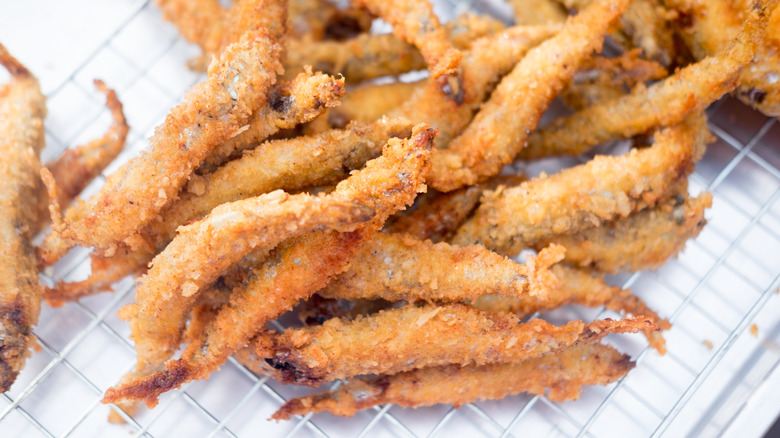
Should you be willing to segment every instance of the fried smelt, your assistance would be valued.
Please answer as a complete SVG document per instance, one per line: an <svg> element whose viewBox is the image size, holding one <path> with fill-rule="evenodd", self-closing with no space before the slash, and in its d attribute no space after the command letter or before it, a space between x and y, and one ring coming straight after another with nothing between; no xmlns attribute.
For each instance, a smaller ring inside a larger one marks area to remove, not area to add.
<svg viewBox="0 0 780 438"><path fill-rule="evenodd" d="M576 233L557 236L537 242L536 246L542 248L552 243L563 245L566 249L565 260L571 264L613 274L624 271L636 271L646 269L658 269L668 258L673 257L683 249L687 241L696 237L705 225L704 211L711 206L712 197L708 192L696 198L688 199L678 196L654 208L643 210L622 219Z"/></svg>
<svg viewBox="0 0 780 438"><path fill-rule="evenodd" d="M371 208L332 197L315 197L303 194L289 195L282 191L277 191L246 200L223 204L213 210L205 219L179 228L177 237L155 257L147 274L139 280L136 292L136 303L129 305L122 313L129 318L140 366L144 369L149 363L156 364L168 358L179 345L178 333L186 320L186 315L198 291L214 282L221 273L253 250L265 247L269 249L285 239L313 230L334 229L349 232L375 215Z"/></svg>
<svg viewBox="0 0 780 438"><path fill-rule="evenodd" d="M657 329L651 318L645 317L617 320L601 320L586 324L581 321L573 321L563 326L555 326L539 318L522 324L515 315L507 313L497 314L484 312L465 304L410 306L386 310L348 322L332 319L322 325L288 330L280 334L270 331L257 337L250 348L257 365L283 382L316 386L327 381L368 374L392 374L420 368L453 364L464 366L523 361L578 344L596 342L608 334Z"/></svg>
<svg viewBox="0 0 780 438"><path fill-rule="evenodd" d="M699 59L716 54L728 46L730 41L738 32L749 11L754 5L765 6L767 11L771 11L768 33L767 37L748 67L741 71L735 95L746 104L755 108L767 115L776 117L780 115L780 86L777 77L780 65L780 11L773 0L763 2L715 0L704 2L688 0L666 0L667 5L679 11L681 18L678 22L686 42L695 56Z"/></svg>
<svg viewBox="0 0 780 438"><path fill-rule="evenodd" d="M424 125L417 125L408 140L393 139L386 145L383 156L368 163L365 168L340 183L330 196L360 205L376 212L373 220L361 228L349 233L315 232L285 242L275 249L270 259L254 268L250 275L250 281L242 293L233 295L228 305L222 307L199 344L188 345L181 358L167 363L164 371L145 377L127 380L121 385L106 392L104 403L125 399L139 399L154 407L160 394L193 379L204 378L220 366L229 356L242 347L270 321L294 307L298 302L324 286L335 276L347 269L362 245L369 240L391 214L411 204L417 193L426 189L423 182L435 131Z"/></svg>
<svg viewBox="0 0 780 438"><path fill-rule="evenodd" d="M156 0L158 6L161 10L164 18L176 26L183 37L201 47L202 55L198 58L189 62L189 67L199 71L204 71L214 57L219 57L228 46L239 41L242 35L248 31L263 29L275 39L280 39L284 36L287 19L287 2L275 0L247 0L233 2L231 9L224 9L218 0Z"/></svg>
<svg viewBox="0 0 780 438"><path fill-rule="evenodd" d="M568 117L555 120L549 125L533 133L526 148L520 153L520 158L528 160L557 155L571 155L580 153L606 141L642 134L657 126L669 126L679 122L689 115L699 112L724 94L735 88L741 69L752 60L762 40L766 24L765 10L760 8L753 11L742 30L730 46L718 54L683 68L667 78L648 87L641 84L634 88L630 94L613 100L589 107Z"/></svg>
<svg viewBox="0 0 780 438"><path fill-rule="evenodd" d="M655 62L642 59L640 50L636 49L624 53L620 56L615 58L609 58L601 56L594 56L585 60L569 85L561 93L561 97L569 108L578 111L593 105L619 98L628 93L638 84L664 78L668 73L663 66Z"/></svg>
<svg viewBox="0 0 780 438"><path fill-rule="evenodd" d="M470 186L458 190L446 193L435 192L426 194L426 202L416 206L415 210L407 214L397 216L394 221L386 226L386 232L407 234L421 240L429 239L434 243L445 241L469 215L477 206L484 190L484 186Z"/></svg>
<svg viewBox="0 0 780 438"><path fill-rule="evenodd" d="M460 248L444 243L433 244L429 241L421 241L410 236L379 233L362 250L350 268L317 294L324 297L348 299L379 298L389 301L451 301L474 300L485 294L495 294L511 296L534 295L546 295L557 281L549 272L549 267L563 258L564 248L554 245L541 251L538 257L529 257L527 264L519 264L477 245Z"/></svg>
<svg viewBox="0 0 780 438"><path fill-rule="evenodd" d="M411 71L426 68L425 60L417 48L391 34L361 34L355 38L344 41L334 41L330 40L315 42L303 40L292 40L288 41L289 51L285 66L288 74L298 72L305 66L310 65L317 71L332 74L342 74L351 85L383 76L394 76ZM503 28L495 20L470 14L464 14L443 27L449 34L452 45L459 49L467 49L475 39L494 34Z"/></svg>
<svg viewBox="0 0 780 438"><path fill-rule="evenodd" d="M324 39L343 40L352 38L361 33L369 31L373 18L369 13L355 8L340 9L328 0L290 0L288 3L289 7L288 16L288 32L290 38L311 41L319 41Z"/></svg>
<svg viewBox="0 0 780 438"><path fill-rule="evenodd" d="M703 113L688 118L684 122L657 132L653 146L640 150L633 149L622 156L597 156L587 163L564 170L551 176L543 175L511 188L499 189L486 195L474 215L461 226L452 240L455 245L481 244L500 253L514 255L535 242L558 234L572 233L629 215L634 211L653 206L675 195L678 187L693 170L695 164L703 154L705 145L710 136Z"/></svg>
<svg viewBox="0 0 780 438"><path fill-rule="evenodd" d="M345 321L349 321L354 319L361 315L367 315L388 308L394 304L384 300L361 299L355 300L350 300L323 298L315 292L308 300L302 302L297 308L297 315L302 324L309 325L321 325L326 321L333 318L340 318Z"/></svg>
<svg viewBox="0 0 780 438"><path fill-rule="evenodd" d="M675 26L671 20L676 18L676 13L665 6L666 1L652 0L633 0L631 4L621 19L620 29L612 34L614 40L628 50L635 48L641 49L645 58L661 63L665 67L671 70L690 61L689 55L683 44L679 40ZM593 0L558 0L569 9L582 9L591 4Z"/></svg>
<svg viewBox="0 0 780 438"><path fill-rule="evenodd" d="M473 43L470 50L466 52L461 64L460 88L455 99L451 98L453 90L448 83L443 87L438 81L429 80L424 88L416 91L409 101L388 115L389 118L402 117L412 120L422 120L439 130L436 142L437 149L445 147L471 122L474 112L478 110L497 82L521 60L529 50L559 32L560 26L517 26L492 36L481 38Z"/></svg>
<svg viewBox="0 0 780 438"><path fill-rule="evenodd" d="M200 46L204 54L216 54L221 46L227 12L220 4L219 0L156 0L157 5L160 9L164 19L174 24L185 39Z"/></svg>
<svg viewBox="0 0 780 438"><path fill-rule="evenodd" d="M91 274L87 279L75 282L58 282L50 289L46 289L44 297L50 306L58 306L70 301L75 301L88 296L111 290L112 285L128 275L140 274L144 272L152 257L145 252L132 251L122 245L112 257L104 257L94 254L90 255L91 267Z"/></svg>
<svg viewBox="0 0 780 438"><path fill-rule="evenodd" d="M652 318L661 330L668 330L671 326L667 320L661 318L640 299L629 290L609 285L604 281L603 277L595 276L585 270L559 265L555 265L550 269L559 281L549 294L542 296L511 297L496 295L489 295L478 298L473 304L478 309L490 312L508 312L516 314L520 317L528 316L540 312L553 310L568 304L576 304L589 307L597 307L602 306L625 315L645 315ZM651 346L661 354L665 354L665 341L659 331L652 329L643 331Z"/></svg>
<svg viewBox="0 0 780 438"><path fill-rule="evenodd" d="M352 124L344 130L335 130L312 136L266 142L243 155L240 159L229 162L212 173L191 180L187 192L163 210L161 220L150 223L144 233L148 241L165 244L179 225L202 217L222 203L235 201L275 190L296 191L312 186L335 183L348 176L350 171L363 167L366 162L380 154L383 146L389 138L409 136L411 124L401 120L383 120L373 124Z"/></svg>
<svg viewBox="0 0 780 438"><path fill-rule="evenodd" d="M510 162L525 144L529 134L535 127L545 109L573 75L582 59L595 50L601 50L604 34L612 22L618 18L628 5L628 0L598 0L570 20L559 33L530 51L500 83L463 133L449 144L447 149L437 150L432 159L432 169L429 185L441 191L449 191L484 180L498 173L502 166Z"/></svg>
<svg viewBox="0 0 780 438"><path fill-rule="evenodd" d="M363 7L393 25L393 33L399 38L419 48L431 72L432 78L437 78L443 75L455 75L462 56L461 52L454 47L448 39L446 30L442 27L433 11L431 4L426 0L403 0L390 2L375 0L353 0L352 3L359 7Z"/></svg>
<svg viewBox="0 0 780 438"><path fill-rule="evenodd" d="M0 254L0 361L0 393L10 389L37 340L30 330L38 322L43 288L39 283L35 253L30 240L46 210L40 208L40 195L45 192L38 176L41 166L38 156L44 144L43 120L46 114L45 97L41 92L37 79L0 44L0 62L11 75L10 81L0 87L0 202L0 240L2 247Z"/></svg>
<svg viewBox="0 0 780 438"><path fill-rule="evenodd" d="M269 141L246 153L240 159L229 162L212 173L193 177L179 199L164 208L159 219L148 224L140 233L151 250L141 248L133 251L121 244L113 257L92 256L92 276L84 281L71 283L60 282L45 295L53 303L73 300L108 290L113 283L130 274L142 272L154 256L154 251L162 249L174 237L176 229L181 225L203 217L220 204L236 201L280 189L291 192L315 185L335 183L348 176L350 171L358 169L381 152L381 145L392 137L404 137L409 135L411 126L408 122L397 120L383 120L370 124L352 124L344 131L333 130L315 136Z"/></svg>
<svg viewBox="0 0 780 438"><path fill-rule="evenodd" d="M345 92L343 79L319 73L312 74L309 70L288 81L277 84L269 90L266 105L254 112L246 124L242 126L226 141L213 147L199 170L200 173L213 171L231 159L236 158L246 149L253 148L271 135L283 129L290 129L301 123L310 121L327 108L336 106Z"/></svg>
<svg viewBox="0 0 780 438"><path fill-rule="evenodd" d="M457 229L469 216L476 208L483 193L487 190L494 189L500 185L517 185L526 179L523 175L499 175L484 183L478 185L465 187L451 192L444 193L432 190L418 197L415 204L409 212L402 212L388 220L385 227L385 232L407 234L421 240L430 240L434 243L447 241Z"/></svg>
<svg viewBox="0 0 780 438"><path fill-rule="evenodd" d="M499 399L524 392L547 397L550 401L559 402L578 399L585 385L607 385L626 375L635 365L629 357L606 345L596 343L570 347L560 351L517 363L511 363L463 367L456 365L419 369L393 375L372 377L356 377L334 390L292 399L286 402L270 419L285 420L295 415L322 412L348 417L373 406L390 403L400 406L414 408L442 403L451 404L457 407L467 403L483 400Z"/></svg>
<svg viewBox="0 0 780 438"><path fill-rule="evenodd" d="M113 121L107 132L102 137L88 143L66 151L54 161L46 165L57 182L62 197L57 201L62 205L68 205L110 162L114 160L123 149L129 129L123 111L122 104L118 99L114 90L110 89L100 80L93 81L98 90L106 94L106 105L110 110Z"/></svg>
<svg viewBox="0 0 780 438"><path fill-rule="evenodd" d="M554 0L510 0L509 2L512 6L514 10L514 20L517 25L534 25L563 23L568 17L567 11L559 4Z"/></svg>
<svg viewBox="0 0 780 438"><path fill-rule="evenodd" d="M341 105L330 109L320 117L326 117L328 127L340 129L346 127L351 121L366 122L372 122L380 119L409 100L414 93L425 85L427 81L407 82L395 82L387 84L376 84L360 85L350 89L341 100Z"/></svg>
<svg viewBox="0 0 780 438"><path fill-rule="evenodd" d="M280 46L263 31L247 33L240 42L229 47L215 64L211 65L206 81L196 85L186 94L183 102L172 109L164 123L156 128L155 133L150 139L150 148L111 175L102 190L87 202L68 209L64 219L53 218L61 235L86 245L94 246L110 255L116 248L118 242L127 238L156 215L177 193L215 146L238 134L254 112L266 104L266 92L275 81L281 66L278 61Z"/></svg>

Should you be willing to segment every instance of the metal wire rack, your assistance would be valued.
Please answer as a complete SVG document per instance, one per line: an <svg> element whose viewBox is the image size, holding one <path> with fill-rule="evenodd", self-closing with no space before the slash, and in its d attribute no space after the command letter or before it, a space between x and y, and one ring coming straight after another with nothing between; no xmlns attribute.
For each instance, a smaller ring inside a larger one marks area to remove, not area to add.
<svg viewBox="0 0 780 438"><path fill-rule="evenodd" d="M444 436L729 436L737 423L740 436L760 435L777 413L778 406L759 413L748 408L767 385L778 386L780 355L780 138L780 125L727 97L708 110L712 130L716 137L691 179L691 192L711 191L715 197L708 227L680 256L656 272L642 272L612 280L634 291L675 324L666 335L669 353L660 357L637 338L612 340L638 360L639 366L621 381L603 388L588 388L580 401L555 404L543 397L517 396L498 401L472 403L458 409L442 406L413 410L386 405L345 420L327 415L307 416L280 424L265 420L287 399L305 391L257 377L232 360L208 380L195 382L162 397L159 407L132 418L125 415L126 425L108 424L109 407L100 403L104 390L135 364L128 328L116 316L116 310L132 299L132 281L118 285L116 293L92 297L54 309L45 306L35 331L40 345L10 391L0 395L0 436L186 436L232 437L245 436L399 436L403 437ZM184 66L198 51L180 39L148 0L78 0L59 2L39 0L27 2L0 1L0 39L39 76L48 99L46 160L57 156L68 146L97 136L109 121L100 96L91 89L90 80L99 77L118 90L132 128L127 149L107 173L142 149L152 129L198 77ZM445 20L469 9L508 19L512 10L497 0L437 1L436 11ZM89 273L86 250L67 257L43 276L45 281L82 278ZM567 315L587 318L609 316L609 312L578 309ZM96 181L84 195L96 191L104 180Z"/></svg>

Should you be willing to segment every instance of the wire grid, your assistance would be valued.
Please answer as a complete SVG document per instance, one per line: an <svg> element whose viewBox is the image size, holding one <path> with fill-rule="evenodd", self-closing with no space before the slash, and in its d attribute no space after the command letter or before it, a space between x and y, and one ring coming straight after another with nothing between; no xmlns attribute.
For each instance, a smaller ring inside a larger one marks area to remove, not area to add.
<svg viewBox="0 0 780 438"><path fill-rule="evenodd" d="M589 388L580 401L555 404L543 397L520 395L501 400L467 404L457 410L445 405L413 410L384 405L346 420L327 415L307 416L282 423L267 422L266 418L288 399L309 391L257 377L232 360L205 382L195 382L162 397L160 406L131 418L117 410L128 424L111 426L106 420L110 407L100 404L103 392L135 364L128 327L117 319L115 310L132 300L132 282L127 279L116 286L116 293L92 297L54 309L44 307L36 333L41 348L30 359L13 388L0 397L0 436L149 436L254 436L261 432L275 436L537 436L649 436L717 436L780 360L780 300L774 292L780 288L780 153L775 145L780 136L780 125L727 97L709 109L712 132L718 137L691 177L691 192L713 191L714 199L710 223L697 241L689 243L685 252L659 270L612 278L615 283L632 289L676 325L666 335L669 353L661 358L638 337L618 337L609 340L636 359L639 366L624 379L607 387ZM105 173L110 173L146 145L145 139L187 88L200 79L183 66L198 50L181 40L148 0L124 0L106 10L97 0L71 1L69 9L48 14L52 23L76 23L73 27L52 24L52 29L73 32L94 29L90 10L104 23L94 37L100 42L66 60L49 67L42 60L51 53L21 44L0 15L0 38L40 76L49 106L45 160L58 156L66 147L98 136L110 120L90 82L97 76L118 90L131 126L127 150ZM441 2L436 3L436 13L446 19L470 9L507 19L512 10L497 1ZM83 279L89 271L86 251L76 251L44 274L44 281ZM591 318L615 315L599 309L567 309L552 315L552 319ZM25 36L24 19L10 26L11 30ZM85 190L85 197L99 189L104 177ZM748 328L754 324L760 329L755 337Z"/></svg>

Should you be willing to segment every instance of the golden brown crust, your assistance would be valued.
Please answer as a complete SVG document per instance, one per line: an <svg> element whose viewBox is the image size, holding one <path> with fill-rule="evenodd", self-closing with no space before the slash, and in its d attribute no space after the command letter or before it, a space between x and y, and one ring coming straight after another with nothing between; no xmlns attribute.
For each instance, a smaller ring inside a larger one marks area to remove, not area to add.
<svg viewBox="0 0 780 438"><path fill-rule="evenodd" d="M106 94L106 105L110 110L113 121L107 131L102 137L72 149L68 149L54 161L48 163L44 166L51 172L52 180L56 181L58 198L56 201L59 206L67 206L76 198L79 193L113 161L124 148L126 138L130 128L127 124L121 103L118 99L114 90L107 88L103 82L96 79L95 84L98 90ZM52 233L37 250L38 263L42 266L51 265L61 258L71 247L74 243L67 239L63 239L58 233ZM50 197L44 192L40 202L47 206ZM42 220L41 225L46 223Z"/></svg>
<svg viewBox="0 0 780 438"><path fill-rule="evenodd" d="M587 108L568 117L555 120L549 125L533 133L519 157L527 160L559 155L575 155L607 141L641 134L659 126L670 126L679 122L689 115L703 110L711 103L735 87L741 70L754 56L763 38L767 19L756 10L731 45L716 55L690 65L661 81L648 87L640 83L628 95Z"/></svg>
<svg viewBox="0 0 780 438"><path fill-rule="evenodd" d="M543 112L575 72L580 61L594 50L600 50L603 42L603 35L612 22L618 18L628 5L628 0L598 0L579 14L569 20L561 32L530 51L500 83L471 123L458 138L452 141L447 149L437 150L432 159L432 171L429 183L433 188L442 191L449 191L484 180L498 173L502 166L510 162L525 144L530 133L536 126Z"/></svg>
<svg viewBox="0 0 780 438"><path fill-rule="evenodd" d="M396 216L392 222L386 226L386 232L407 234L421 240L429 239L435 243L445 241L469 215L476 207L485 187L486 186L471 186L447 193L433 192L427 193L422 204L415 206L415 210L407 214Z"/></svg>
<svg viewBox="0 0 780 438"><path fill-rule="evenodd" d="M417 48L392 34L362 34L352 39L341 41L326 40L317 42L306 40L290 40L288 57L284 63L288 75L297 73L306 66L311 66L314 70L326 73L343 75L350 84L354 84L383 76L394 76L411 71L425 69L426 65L425 60ZM443 27L449 35L448 39L454 47L463 50L469 47L474 40L497 33L504 27L498 22L489 18L465 13Z"/></svg>
<svg viewBox="0 0 780 438"><path fill-rule="evenodd" d="M362 245L379 229L389 215L411 203L418 192L424 190L423 178L427 171L429 154L435 132L421 124L413 129L412 138L406 141L392 139L385 148L386 155L367 164L366 168L340 183L330 196L363 206L375 212L375 218L365 226L350 233L316 232L286 242L276 249L271 259L253 269L250 280L242 294L233 294L229 305L223 307L207 329L207 334L201 343L188 346L181 359L169 362L164 371L138 378L134 375L129 376L121 386L107 390L104 401L109 402L125 399L139 399L151 406L155 405L159 394L196 378L203 378L221 365L229 355L244 345L260 328L326 284L334 276L347 269L351 260Z"/></svg>
<svg viewBox="0 0 780 438"><path fill-rule="evenodd" d="M281 381L316 386L327 381L368 374L392 374L419 368L456 364L461 366L513 362L517 362L560 350L576 344L597 342L609 333L623 333L657 329L651 318L624 319L619 321L601 320L586 324L581 321L574 321L559 327L538 319L523 323L514 315L507 313L499 314L483 312L465 304L409 306L384 311L348 322L332 319L322 325L288 330L278 335L272 332L261 335L253 342L250 353L260 365Z"/></svg>
<svg viewBox="0 0 780 438"><path fill-rule="evenodd" d="M464 55L461 65L459 88L455 89L448 83L444 87L437 81L429 81L425 87L415 92L408 102L389 114L388 117L403 117L409 120L423 120L439 131L436 141L436 148L444 148L471 122L474 112L478 110L497 82L521 60L529 50L555 34L561 28L557 26L540 26L530 27L518 26L496 34L478 39ZM456 98L452 99L452 92L456 93Z"/></svg>
<svg viewBox="0 0 780 438"><path fill-rule="evenodd" d="M638 84L652 80L663 79L668 73L663 66L655 62L642 59L640 50L636 49L624 53L620 56L615 58L608 58L601 56L594 56L585 60L571 82L561 93L561 97L569 108L578 111L590 106L615 99L627 94Z"/></svg>
<svg viewBox="0 0 780 438"><path fill-rule="evenodd" d="M677 188L693 170L695 164L703 154L705 143L711 138L703 114L691 117L682 123L656 133L654 146L641 150L632 150L623 156L597 156L587 163L564 170L552 176L543 175L511 188L500 189L486 195L473 216L460 227L452 241L455 245L481 244L500 253L512 256L532 243L558 234L574 232L599 225L603 222L627 216L633 212L662 202L677 193Z"/></svg>
<svg viewBox="0 0 780 438"><path fill-rule="evenodd" d="M458 407L464 404L481 400L500 399L510 395L526 392L546 397L552 401L559 402L578 399L584 385L606 385L622 377L636 365L629 357L608 346L596 343L570 347L560 351L517 363L511 363L464 367L456 365L419 369L388 376L354 378L334 390L291 399L284 404L271 418L275 420L289 419L292 415L303 415L307 413L328 412L342 416L351 416L362 410L378 405L392 403L400 406L416 408L441 403L451 404Z"/></svg>
<svg viewBox="0 0 780 438"><path fill-rule="evenodd" d="M426 0L399 0L392 2L376 0L353 0L354 5L368 9L372 13L382 18L393 26L393 32L397 37L418 47L427 63L432 77L437 78L443 75L455 75L463 55L454 47L448 39L446 30L440 25L437 17L433 12L431 4Z"/></svg>
<svg viewBox="0 0 780 438"><path fill-rule="evenodd" d="M591 307L605 306L624 315L645 315L651 317L661 330L668 330L671 326L667 320L661 318L640 299L634 295L630 290L608 285L602 276L596 276L585 270L555 264L551 269L558 282L547 295L536 296L514 297L495 295L489 295L478 298L473 304L476 308L491 312L508 312L516 314L521 317L556 309L568 304L575 304ZM663 355L665 351L665 341L659 331L653 330L642 330L651 346Z"/></svg>
<svg viewBox="0 0 780 438"><path fill-rule="evenodd" d="M313 197L305 194L289 195L280 190L254 198L225 204L216 208L204 219L179 228L176 238L155 257L147 274L139 280L136 290L136 302L123 310L125 317L129 318L138 357L138 369L144 369L168 359L179 345L181 330L198 292L216 280L220 273L254 250L266 247L268 251L283 240L314 230L331 229L351 231L374 216L374 212L364 206L332 197Z"/></svg>
<svg viewBox="0 0 780 438"><path fill-rule="evenodd" d="M347 299L378 298L393 302L398 301L414 302L418 300L450 302L475 299L486 294L496 294L510 296L537 295L545 296L556 283L556 279L548 271L550 266L563 258L563 247L555 246L541 250L538 260L532 256L527 264L519 264L477 245L460 248L444 243L435 244L408 236L379 233L361 250L349 269L318 292L322 297Z"/></svg>
<svg viewBox="0 0 780 438"><path fill-rule="evenodd" d="M510 0L509 2L512 6L514 10L514 18L515 24L522 25L538 25L564 23L568 16L567 12L556 0Z"/></svg>
<svg viewBox="0 0 780 438"><path fill-rule="evenodd" d="M307 71L298 75L289 81L280 83L268 90L267 104L255 111L246 123L233 136L222 143L214 146L207 156L199 169L199 173L212 172L230 160L240 157L242 151L253 148L271 135L283 129L292 128L299 124L312 120L327 108L337 106L341 97L345 92L343 78L335 78L328 75Z"/></svg>
<svg viewBox="0 0 780 438"><path fill-rule="evenodd" d="M240 42L227 49L217 63L212 64L206 81L196 85L187 94L183 103L174 107L150 139L150 148L111 175L102 190L87 202L68 209L61 231L63 235L86 245L94 246L110 255L118 242L124 240L155 216L177 193L190 177L200 162L208 156L212 148L239 132L257 109L265 105L266 91L274 83L280 66L278 59L280 48L264 31L246 33Z"/></svg>
<svg viewBox="0 0 780 438"><path fill-rule="evenodd" d="M409 100L413 94L428 83L424 80L414 82L395 82L387 84L370 84L360 85L350 88L345 96L341 100L341 105L330 109L319 117L325 119L327 128L333 128L340 129L346 127L351 122L372 122L380 119Z"/></svg>
<svg viewBox="0 0 780 438"><path fill-rule="evenodd" d="M565 260L571 264L612 274L624 271L631 272L648 269L657 269L668 259L677 255L684 247L687 241L696 237L705 225L704 210L712 205L712 197L708 192L696 198L690 199L680 195L656 207L637 212L627 217L576 233L555 236L549 239L543 239L533 245L538 248L543 248L552 243L563 245L566 249Z"/></svg>
<svg viewBox="0 0 780 438"><path fill-rule="evenodd" d="M30 240L45 215L45 208L41 208L40 195L45 193L39 177L41 166L38 155L44 144L43 120L46 114L45 100L36 78L0 44L0 62L11 74L10 81L0 87L0 170L0 243L2 248L0 258L0 393L9 390L23 366L36 340L31 330L38 320L43 289L39 284L35 252Z"/></svg>
<svg viewBox="0 0 780 438"><path fill-rule="evenodd" d="M754 2L750 1L732 1L716 0L705 2L695 2L688 0L667 1L673 7L677 8L686 19L683 24L682 19L680 25L691 49L698 58L714 54L728 46L729 39L738 33L740 27L750 9L757 5L771 12L767 32L767 37L749 67L742 70L739 79L739 85L735 91L735 95L746 104L755 108L769 116L780 116L780 86L776 77L780 67L780 46L777 41L780 36L780 12L775 1Z"/></svg>

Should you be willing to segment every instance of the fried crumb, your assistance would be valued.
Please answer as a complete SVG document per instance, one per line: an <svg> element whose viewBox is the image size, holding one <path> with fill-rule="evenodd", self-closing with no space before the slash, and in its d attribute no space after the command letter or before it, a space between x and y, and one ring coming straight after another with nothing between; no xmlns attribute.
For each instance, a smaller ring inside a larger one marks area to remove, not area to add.
<svg viewBox="0 0 780 438"><path fill-rule="evenodd" d="M758 335L758 328L756 324L755 323L750 325L750 333L755 337L759 336Z"/></svg>
<svg viewBox="0 0 780 438"><path fill-rule="evenodd" d="M713 343L709 340L706 339L702 341L702 343L708 350L712 350L714 346Z"/></svg>

